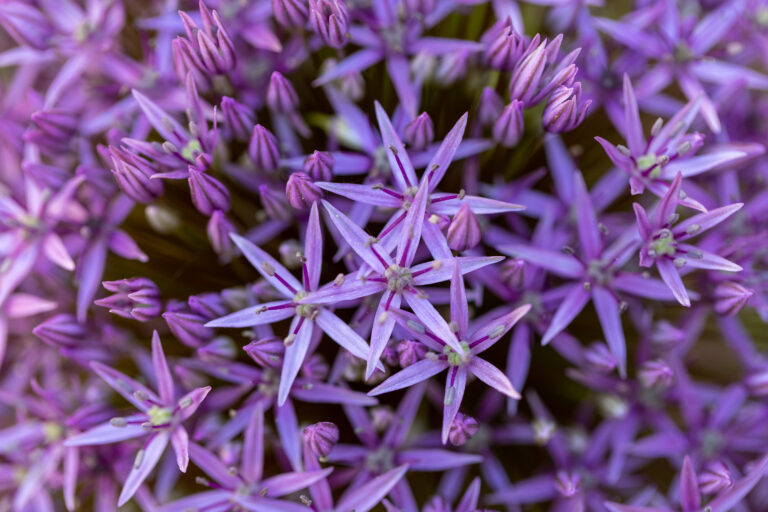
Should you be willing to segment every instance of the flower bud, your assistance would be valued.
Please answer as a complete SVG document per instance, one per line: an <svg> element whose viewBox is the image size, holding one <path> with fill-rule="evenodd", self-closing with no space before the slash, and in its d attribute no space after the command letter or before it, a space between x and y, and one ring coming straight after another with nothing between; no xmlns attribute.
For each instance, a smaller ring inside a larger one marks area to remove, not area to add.
<svg viewBox="0 0 768 512"><path fill-rule="evenodd" d="M78 129L78 121L74 114L61 110L53 109L33 113L30 117L32 124L24 134L24 140L34 144L43 152L49 154L55 154L69 151L71 142Z"/></svg>
<svg viewBox="0 0 768 512"><path fill-rule="evenodd" d="M333 171L334 161L333 157L330 153L315 150L312 154L308 155L304 161L302 168L304 172L310 176L315 181L331 181L333 177Z"/></svg>
<svg viewBox="0 0 768 512"><path fill-rule="evenodd" d="M210 292L191 296L188 299L188 306L192 312L199 315L208 321L224 316L228 312L228 308L225 302L219 293Z"/></svg>
<svg viewBox="0 0 768 512"><path fill-rule="evenodd" d="M510 286L515 288L519 288L523 285L525 261L519 258L511 258L503 261L500 265L500 274L502 279Z"/></svg>
<svg viewBox="0 0 768 512"><path fill-rule="evenodd" d="M212 247L222 262L228 262L234 254L234 247L230 235L237 232L234 226L223 211L219 210L215 210L209 219L206 231Z"/></svg>
<svg viewBox="0 0 768 512"><path fill-rule="evenodd" d="M279 154L277 140L275 136L268 130L258 123L254 127L248 149L249 155L258 169L270 172L275 171L279 165Z"/></svg>
<svg viewBox="0 0 768 512"><path fill-rule="evenodd" d="M258 340L253 340L243 348L249 356L258 364L265 368L279 369L282 365L282 360L285 348L285 345L282 339L272 336L273 337L262 338Z"/></svg>
<svg viewBox="0 0 768 512"><path fill-rule="evenodd" d="M460 412L455 417L449 428L448 440L454 446L462 446L474 436L479 429L479 424L475 419Z"/></svg>
<svg viewBox="0 0 768 512"><path fill-rule="evenodd" d="M714 308L717 313L721 315L734 315L743 307L754 294L753 290L746 288L738 283L729 281L718 284L714 291L714 297L715 299Z"/></svg>
<svg viewBox="0 0 768 512"><path fill-rule="evenodd" d="M573 87L561 86L557 88L547 101L542 117L543 128L547 131L553 133L559 133L571 130L578 126L582 122L591 103L591 99L581 104L581 85L578 81Z"/></svg>
<svg viewBox="0 0 768 512"><path fill-rule="evenodd" d="M254 116L249 108L233 99L225 96L221 101L221 107L223 118L222 129L226 138L228 139L247 140L250 135L255 121Z"/></svg>
<svg viewBox="0 0 768 512"><path fill-rule="evenodd" d="M196 52L191 54L197 66L203 71L210 74L224 74L234 69L237 61L234 46L228 33L224 27L219 16L216 11L209 11L201 1L200 8L203 28L199 29L196 23L185 12L179 12L186 30L190 49Z"/></svg>
<svg viewBox="0 0 768 512"><path fill-rule="evenodd" d="M110 312L126 318L132 318L141 322L146 322L158 316L161 312L162 304L158 287L154 282L146 278L139 277L113 281L104 281L102 284L105 289L113 293L113 295L94 301L96 305L109 308Z"/></svg>
<svg viewBox="0 0 768 512"><path fill-rule="evenodd" d="M266 185L260 185L259 190L260 196L263 207L269 217L278 220L287 221L291 219L293 215L293 212L284 193L272 189Z"/></svg>
<svg viewBox="0 0 768 512"><path fill-rule="evenodd" d="M33 329L33 333L43 341L48 344L58 347L71 347L76 346L81 343L86 336L85 328L82 324L78 323L74 315L63 313L55 315L38 325Z"/></svg>
<svg viewBox="0 0 768 512"><path fill-rule="evenodd" d="M197 350L198 355L203 358L212 359L220 358L227 359L231 359L237 357L237 348L231 338L224 336L218 336L210 342Z"/></svg>
<svg viewBox="0 0 768 512"><path fill-rule="evenodd" d="M271 76L267 91L266 99L268 107L278 112L286 114L294 112L298 108L299 100L296 92L292 85L281 73L274 71Z"/></svg>
<svg viewBox="0 0 768 512"><path fill-rule="evenodd" d="M195 166L189 166L189 175L188 182L192 201L195 206L202 214L210 216L215 210L228 211L230 206L230 195L228 190L221 182L204 172L199 171Z"/></svg>
<svg viewBox="0 0 768 512"><path fill-rule="evenodd" d="M674 380L674 373L667 363L661 360L645 361L638 372L638 378L642 385L647 388L652 388L662 390L669 388L672 384Z"/></svg>
<svg viewBox="0 0 768 512"><path fill-rule="evenodd" d="M308 426L303 429L302 433L305 445L319 459L326 459L339 440L339 429L334 423L328 422L320 422Z"/></svg>
<svg viewBox="0 0 768 512"><path fill-rule="evenodd" d="M483 126L493 125L500 116L504 109L504 105L500 96L490 87L485 87L481 94L478 110L478 119Z"/></svg>
<svg viewBox="0 0 768 512"><path fill-rule="evenodd" d="M585 350L585 360L590 369L592 369L601 373L610 373L616 368L616 361L607 346L603 343L594 343Z"/></svg>
<svg viewBox="0 0 768 512"><path fill-rule="evenodd" d="M708 464L703 472L700 473L698 479L700 491L704 494L715 494L728 487L734 484L732 474L728 467L723 463L719 461L713 461Z"/></svg>
<svg viewBox="0 0 768 512"><path fill-rule="evenodd" d="M304 0L272 0L272 8L273 14L278 23L287 28L302 28L307 24L309 13L308 8Z"/></svg>
<svg viewBox="0 0 768 512"><path fill-rule="evenodd" d="M348 36L347 36L349 20L349 15L345 4L339 0L309 0L309 18L314 31L326 44L334 48L341 48L346 43Z"/></svg>
<svg viewBox="0 0 768 512"><path fill-rule="evenodd" d="M121 190L130 198L141 203L151 203L163 193L164 186L161 180L150 178L156 173L148 161L141 157L130 153L124 149L111 146L109 149L113 166L112 172Z"/></svg>
<svg viewBox="0 0 768 512"><path fill-rule="evenodd" d="M399 365L403 368L405 368L423 359L427 351L425 346L418 342L413 340L402 340L397 347L397 352Z"/></svg>
<svg viewBox="0 0 768 512"><path fill-rule="evenodd" d="M406 143L410 145L413 149L420 150L424 148L434 140L434 129L432 121L427 113L425 111L405 126L404 137Z"/></svg>
<svg viewBox="0 0 768 512"><path fill-rule="evenodd" d="M455 215L448 228L446 237L449 247L455 251L462 252L475 247L481 242L481 232L479 222L466 201L461 206Z"/></svg>
<svg viewBox="0 0 768 512"><path fill-rule="evenodd" d="M491 43L486 50L485 57L490 66L501 71L512 71L525 50L525 41L511 26L507 26Z"/></svg>
<svg viewBox="0 0 768 512"><path fill-rule="evenodd" d="M0 23L7 32L19 45L28 46L40 50L48 50L50 46L49 39L55 35L56 28L41 11L30 3L17 1L18 2L4 2L0 7Z"/></svg>
<svg viewBox="0 0 768 512"><path fill-rule="evenodd" d="M519 141L524 130L523 107L523 103L517 100L513 100L510 104L505 107L501 114L495 122L492 131L494 139L499 142L502 146L511 148L515 146Z"/></svg>
<svg viewBox="0 0 768 512"><path fill-rule="evenodd" d="M189 347L198 348L202 346L213 338L214 334L214 330L203 325L208 321L201 316L195 313L180 311L167 311L162 315L171 331L178 340Z"/></svg>
<svg viewBox="0 0 768 512"><path fill-rule="evenodd" d="M546 51L547 41L542 41L535 50L527 54L517 65L512 76L509 87L510 98L513 100L518 100L527 106L529 106L539 87L544 70L547 62Z"/></svg>
<svg viewBox="0 0 768 512"><path fill-rule="evenodd" d="M300 210L307 210L315 201L319 200L322 195L322 191L312 180L308 175L302 172L294 172L288 179L286 186L286 196L290 205L294 208Z"/></svg>

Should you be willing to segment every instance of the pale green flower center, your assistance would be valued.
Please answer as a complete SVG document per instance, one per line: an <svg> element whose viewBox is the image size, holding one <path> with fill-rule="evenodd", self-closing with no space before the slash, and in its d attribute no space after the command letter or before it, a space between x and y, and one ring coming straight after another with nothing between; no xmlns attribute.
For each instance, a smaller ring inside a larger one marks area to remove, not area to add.
<svg viewBox="0 0 768 512"><path fill-rule="evenodd" d="M168 424L172 418L174 412L169 408L160 407L155 405L150 408L147 412L147 415L151 424L154 426L160 426Z"/></svg>
<svg viewBox="0 0 768 512"><path fill-rule="evenodd" d="M676 252L676 246L674 237L671 231L667 229L664 229L657 233L655 240L649 245L657 257L663 255L673 256Z"/></svg>
<svg viewBox="0 0 768 512"><path fill-rule="evenodd" d="M387 284L389 289L393 291L400 292L402 291L412 283L412 273L410 269L401 267L399 265L393 264L385 272L385 276L388 280Z"/></svg>
<svg viewBox="0 0 768 512"><path fill-rule="evenodd" d="M191 139L187 144L182 150L182 156L189 161L193 161L202 152L202 148L200 142L196 139Z"/></svg>
<svg viewBox="0 0 768 512"><path fill-rule="evenodd" d="M461 341L460 344L464 352L462 353L458 353L449 346L446 345L443 350L444 354L447 356L447 360L450 365L455 366L461 366L467 364L471 360L471 356L469 344L465 341Z"/></svg>

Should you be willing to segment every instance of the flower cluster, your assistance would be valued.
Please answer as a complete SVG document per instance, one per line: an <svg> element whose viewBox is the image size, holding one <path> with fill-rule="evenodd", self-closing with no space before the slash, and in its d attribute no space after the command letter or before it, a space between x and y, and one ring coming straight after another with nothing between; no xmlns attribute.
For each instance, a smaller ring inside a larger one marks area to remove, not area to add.
<svg viewBox="0 0 768 512"><path fill-rule="evenodd" d="M142 510L148 512L479 512L487 510L575 512L758 512L768 510L768 358L763 334L768 317L768 10L767 0L199 0L0 0L0 458L0 511L23 512Z"/></svg>

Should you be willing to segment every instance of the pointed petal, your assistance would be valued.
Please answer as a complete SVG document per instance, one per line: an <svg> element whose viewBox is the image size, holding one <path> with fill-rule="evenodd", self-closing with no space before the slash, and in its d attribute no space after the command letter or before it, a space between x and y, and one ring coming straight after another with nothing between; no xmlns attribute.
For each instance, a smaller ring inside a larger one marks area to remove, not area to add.
<svg viewBox="0 0 768 512"><path fill-rule="evenodd" d="M556 311L547 330L542 338L542 344L546 344L570 324L575 317L579 314L589 300L589 294L581 284L576 284L566 296Z"/></svg>
<svg viewBox="0 0 768 512"><path fill-rule="evenodd" d="M734 161L746 156L745 152L733 150L720 150L709 153L676 160L671 162L664 167L661 177L667 179L674 177L679 172L685 178L695 176L703 173L729 162Z"/></svg>
<svg viewBox="0 0 768 512"><path fill-rule="evenodd" d="M667 259L662 258L656 260L656 264L662 279L668 286L679 303L686 307L690 307L690 300L676 267L674 266L673 262Z"/></svg>
<svg viewBox="0 0 768 512"><path fill-rule="evenodd" d="M262 402L257 402L248 425L245 430L244 437L241 467L244 479L249 482L259 482L262 477L264 452L264 412Z"/></svg>
<svg viewBox="0 0 768 512"><path fill-rule="evenodd" d="M698 510L701 504L701 497L699 493L698 482L697 476L690 458L687 454L684 458L680 476L679 489L680 500L683 512L694 512Z"/></svg>
<svg viewBox="0 0 768 512"><path fill-rule="evenodd" d="M305 262L308 278L308 282L304 284L304 290L312 290L316 289L319 283L322 267L322 256L323 246L322 231L320 223L318 206L316 202L312 204L307 226L304 247L306 262Z"/></svg>
<svg viewBox="0 0 768 512"><path fill-rule="evenodd" d="M376 115L384 146L394 180L399 190L404 190L419 183L408 155L388 116L380 104L376 100L375 105Z"/></svg>
<svg viewBox="0 0 768 512"><path fill-rule="evenodd" d="M412 268L413 275L428 268L431 270L415 276L413 280L414 285L420 286L438 283L451 279L456 264L458 263L462 276L489 265L502 261L505 258L498 256L466 256L461 257L438 260L417 265Z"/></svg>
<svg viewBox="0 0 768 512"><path fill-rule="evenodd" d="M412 386L417 383L428 379L446 369L449 365L445 362L440 360L423 359L405 368L391 376L372 390L368 392L368 396L375 396Z"/></svg>
<svg viewBox="0 0 768 512"><path fill-rule="evenodd" d="M367 360L366 373L366 380L372 375L379 362L381 355L389 342L396 320L394 315L389 312L390 308L394 309L399 307L402 299L401 295L393 292L386 292L381 298L373 320L373 326L371 335L370 350Z"/></svg>
<svg viewBox="0 0 768 512"><path fill-rule="evenodd" d="M424 223L424 219L428 198L429 181L425 178L422 182L415 197L409 208L401 229L401 234L397 247L396 260L401 267L409 267L413 261L417 250L420 244L422 227Z"/></svg>
<svg viewBox="0 0 768 512"><path fill-rule="evenodd" d="M689 252L685 266L704 269L731 272L738 272L742 270L742 267L720 256L710 252L702 250L687 244L679 244L678 250L683 250Z"/></svg>
<svg viewBox="0 0 768 512"><path fill-rule="evenodd" d="M50 261L64 269L70 271L75 270L75 264L68 252L61 238L56 233L50 233L45 236L43 243L43 252Z"/></svg>
<svg viewBox="0 0 768 512"><path fill-rule="evenodd" d="M370 349L368 345L363 338L348 325L332 312L324 308L319 308L317 316L314 321L326 334L343 348L348 351L356 357L363 360L367 360Z"/></svg>
<svg viewBox="0 0 768 512"><path fill-rule="evenodd" d="M440 449L413 449L411 450L405 450L400 453L398 460L409 465L412 471L443 471L445 470L482 462L482 456L474 454L456 452Z"/></svg>
<svg viewBox="0 0 768 512"><path fill-rule="evenodd" d="M380 61L383 55L381 51L377 49L363 49L354 53L341 61L323 74L313 82L314 86L324 85L332 81L342 77L348 73L356 71L361 72Z"/></svg>
<svg viewBox="0 0 768 512"><path fill-rule="evenodd" d="M216 319L205 324L205 327L220 327L235 328L250 327L275 323L295 315L295 307L281 307L290 305L292 301L282 300L252 306Z"/></svg>
<svg viewBox="0 0 768 512"><path fill-rule="evenodd" d="M623 81L623 85L625 120L625 128L627 141L629 148L634 155L642 155L645 149L645 140L639 115L639 111L633 87L628 75L624 73Z"/></svg>
<svg viewBox="0 0 768 512"><path fill-rule="evenodd" d="M711 210L707 212L695 215L676 225L672 230L676 240L682 241L706 231L726 220L732 215L743 207L743 203L735 203L729 205Z"/></svg>
<svg viewBox="0 0 768 512"><path fill-rule="evenodd" d="M467 337L473 354L479 354L491 347L499 340L522 318L529 312L531 305L526 304L486 323L482 326L476 329Z"/></svg>
<svg viewBox="0 0 768 512"><path fill-rule="evenodd" d="M161 431L150 438L144 449L137 453L136 460L125 482L118 500L118 507L122 506L133 496L155 466L164 452L169 440L169 435L168 431Z"/></svg>
<svg viewBox="0 0 768 512"><path fill-rule="evenodd" d="M419 104L419 97L418 82L411 79L410 64L409 60L403 55L396 53L391 53L386 60L386 68L402 107L411 119L416 117Z"/></svg>
<svg viewBox="0 0 768 512"><path fill-rule="evenodd" d="M408 464L403 464L377 477L345 494L341 501L337 505L336 510L353 510L356 512L368 512L380 502L402 478L408 469Z"/></svg>
<svg viewBox="0 0 768 512"><path fill-rule="evenodd" d="M458 149L463 137L468 117L466 112L456 123L443 140L438 149L430 161L426 168L423 179L430 179L429 191L433 193L443 178L447 169L451 163L455 154Z"/></svg>
<svg viewBox="0 0 768 512"><path fill-rule="evenodd" d="M298 422L292 401L288 400L281 406L276 407L275 414L275 421L282 448L291 465L294 470L301 470L301 435L299 431Z"/></svg>
<svg viewBox="0 0 768 512"><path fill-rule="evenodd" d="M423 325L447 345L458 353L464 353L465 351L461 346L454 332L428 299L414 293L406 293L405 297L408 304Z"/></svg>
<svg viewBox="0 0 768 512"><path fill-rule="evenodd" d="M328 476L333 470L333 468L326 468L313 471L285 473L263 480L260 485L267 490L266 496L273 497L281 497L299 491L308 487Z"/></svg>
<svg viewBox="0 0 768 512"><path fill-rule="evenodd" d="M288 336L295 336L293 342L287 345L285 350L278 392L278 405L283 405L288 397L295 379L299 372L306 356L310 343L313 330L313 322L307 318L296 316L291 324Z"/></svg>
<svg viewBox="0 0 768 512"><path fill-rule="evenodd" d="M232 233L230 236L243 254L257 271L280 293L287 298L293 298L303 287L293 275L281 264L260 248L246 239L236 234Z"/></svg>
<svg viewBox="0 0 768 512"><path fill-rule="evenodd" d="M707 506L713 512L726 512L730 510L740 502L755 486L763 477L768 467L768 455L761 458L754 466L747 475L737 481L734 485L711 501Z"/></svg>
<svg viewBox="0 0 768 512"><path fill-rule="evenodd" d="M173 378L169 369L161 343L157 331L153 331L152 342L152 359L158 386L158 391L163 402L168 403L173 401L175 397Z"/></svg>
<svg viewBox="0 0 768 512"><path fill-rule="evenodd" d="M469 311L464 280L461 274L459 264L455 261L453 275L450 288L450 314L451 320L458 328L457 332L464 334L468 333L468 325Z"/></svg>
<svg viewBox="0 0 768 512"><path fill-rule="evenodd" d="M327 211L334 225L344 239L361 259L367 263L371 268L375 269L380 273L384 273L389 266L393 263L387 251L377 241L358 226L348 217L341 212L328 202L323 199L323 204Z"/></svg>
<svg viewBox="0 0 768 512"><path fill-rule="evenodd" d="M601 286L593 286L592 291L592 300L594 305L606 340L612 353L617 361L619 373L622 377L626 377L626 343L620 317L619 306L618 301L608 290Z"/></svg>
<svg viewBox="0 0 768 512"><path fill-rule="evenodd" d="M96 445L109 444L123 441L146 435L148 433L138 424L130 424L123 427L119 427L113 426L109 421L81 433L71 436L65 441L65 445L70 447ZM138 421L142 420L144 416L134 416L126 418L127 420L134 419Z"/></svg>
<svg viewBox="0 0 768 512"><path fill-rule="evenodd" d="M464 366L450 368L446 380L443 409L443 419L441 437L443 445L447 444L450 427L453 421L459 411L466 387L467 370Z"/></svg>
<svg viewBox="0 0 768 512"><path fill-rule="evenodd" d="M366 184L341 183L329 182L317 182L316 185L322 189L352 200L358 202L364 202L369 204L386 208L399 208L404 201L384 191L384 188Z"/></svg>
<svg viewBox="0 0 768 512"><path fill-rule="evenodd" d="M130 378L123 373L106 366L98 362L92 362L91 367L95 373L101 377L112 388L141 411L145 411L149 408L147 403L136 398L134 394L138 391L146 393L149 398L156 402L160 402L160 400L154 392L150 390L145 386Z"/></svg>
<svg viewBox="0 0 768 512"><path fill-rule="evenodd" d="M85 322L87 312L101 284L107 256L107 246L106 242L102 237L92 243L88 244L79 258L77 268L77 275L79 282L79 286L77 294L77 303L76 308L78 322Z"/></svg>
<svg viewBox="0 0 768 512"><path fill-rule="evenodd" d="M185 473L187 469L189 461L189 439L187 431L183 427L179 426L172 431L170 440L175 454L178 467L181 472Z"/></svg>
<svg viewBox="0 0 768 512"><path fill-rule="evenodd" d="M509 256L520 258L534 265L544 269L556 275L567 278L578 278L584 274L584 267L576 258L568 254L553 251L548 249L538 248L530 245L516 244L507 244L496 247L500 252Z"/></svg>
<svg viewBox="0 0 768 512"><path fill-rule="evenodd" d="M514 399L521 399L520 395L503 372L483 359L475 356L469 363L469 369L477 378L498 391Z"/></svg>
<svg viewBox="0 0 768 512"><path fill-rule="evenodd" d="M590 197L581 173L576 173L574 178L576 197L577 221L577 227L582 250L587 259L594 259L598 257L602 250L602 243L594 208Z"/></svg>

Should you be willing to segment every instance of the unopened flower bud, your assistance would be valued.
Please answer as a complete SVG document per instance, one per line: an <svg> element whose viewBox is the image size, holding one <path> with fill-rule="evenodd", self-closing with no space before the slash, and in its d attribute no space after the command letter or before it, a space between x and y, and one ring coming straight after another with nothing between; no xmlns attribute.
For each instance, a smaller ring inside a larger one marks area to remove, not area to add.
<svg viewBox="0 0 768 512"><path fill-rule="evenodd" d="M223 183L206 173L199 170L194 166L189 166L189 175L188 182L192 201L195 206L202 214L210 216L215 210L228 211L230 206L230 195L228 190Z"/></svg>
<svg viewBox="0 0 768 512"><path fill-rule="evenodd" d="M163 193L164 187L162 180L151 178L155 171L151 163L139 156L130 153L124 149L111 146L109 149L113 167L112 172L121 190L130 198L141 203L151 203Z"/></svg>
<svg viewBox="0 0 768 512"><path fill-rule="evenodd" d="M503 261L500 265L500 274L502 279L510 286L517 288L522 286L524 275L525 261L519 258L511 258Z"/></svg>
<svg viewBox="0 0 768 512"><path fill-rule="evenodd" d="M417 341L411 340L403 340L398 344L397 349L398 361L401 367L405 368L423 359L427 351L426 347Z"/></svg>
<svg viewBox="0 0 768 512"><path fill-rule="evenodd" d="M456 415L449 428L448 440L454 446L462 446L474 436L479 429L479 424L475 419L460 412L456 414Z"/></svg>
<svg viewBox="0 0 768 512"><path fill-rule="evenodd" d="M310 176L315 181L328 181L332 180L333 176L334 159L330 153L316 150L305 158L302 168L304 172Z"/></svg>
<svg viewBox="0 0 768 512"><path fill-rule="evenodd" d="M43 341L48 344L59 347L68 347L75 346L81 343L86 336L85 328L82 324L78 323L74 315L65 313L61 313L50 318L35 327L32 332Z"/></svg>
<svg viewBox="0 0 768 512"><path fill-rule="evenodd" d="M266 97L267 105L272 109L278 112L286 114L294 112L298 108L299 100L297 93L291 83L278 71L274 71L271 75Z"/></svg>
<svg viewBox="0 0 768 512"><path fill-rule="evenodd" d="M734 315L744 306L754 294L753 290L746 288L740 284L735 282L725 282L718 284L714 291L714 297L715 299L714 308L717 313L721 315Z"/></svg>
<svg viewBox="0 0 768 512"><path fill-rule="evenodd" d="M542 121L544 129L553 133L559 133L572 130L582 122L585 116L591 100L581 103L581 85L578 81L573 87L562 86L558 87L548 100L542 116Z"/></svg>
<svg viewBox="0 0 768 512"><path fill-rule="evenodd" d="M427 113L423 112L412 121L406 125L404 133L405 141L408 144L414 149L419 150L424 149L427 145L431 143L434 138L434 129L432 121Z"/></svg>
<svg viewBox="0 0 768 512"><path fill-rule="evenodd" d="M536 49L526 55L517 65L512 76L509 87L510 99L517 100L528 106L538 90L547 60L547 42L543 40Z"/></svg>
<svg viewBox="0 0 768 512"><path fill-rule="evenodd" d="M728 487L733 484L733 478L730 469L723 463L719 461L709 462L704 471L700 473L698 480L700 489L703 494L715 494Z"/></svg>
<svg viewBox="0 0 768 512"><path fill-rule="evenodd" d="M652 388L662 390L669 388L672 384L674 380L674 372L665 361L658 360L644 362L638 372L638 378L642 385L647 388Z"/></svg>
<svg viewBox="0 0 768 512"><path fill-rule="evenodd" d="M486 50L485 57L490 66L501 71L512 71L523 53L525 46L524 38L519 35L511 26L507 26L490 44Z"/></svg>
<svg viewBox="0 0 768 512"><path fill-rule="evenodd" d="M221 262L226 262L230 260L234 253L234 247L230 235L237 232L234 226L228 218L225 213L220 210L215 210L211 216L208 222L206 231L212 247L219 257Z"/></svg>
<svg viewBox="0 0 768 512"><path fill-rule="evenodd" d="M562 497L566 498L570 498L576 495L579 491L581 487L581 479L580 475L562 470L557 472L557 475L555 479L555 487Z"/></svg>
<svg viewBox="0 0 768 512"><path fill-rule="evenodd" d="M142 322L146 322L158 316L161 312L162 305L159 290L155 283L147 278L139 277L114 281L103 281L103 287L114 295L94 301L96 305L109 308L110 312L126 318L131 318Z"/></svg>
<svg viewBox="0 0 768 512"><path fill-rule="evenodd" d="M322 196L322 191L312 180L308 175L302 172L294 172L288 179L286 186L286 196L290 205L296 209L303 210L307 209Z"/></svg>
<svg viewBox="0 0 768 512"><path fill-rule="evenodd" d="M249 156L258 169L269 172L277 170L279 163L279 155L277 139L272 133L261 125L257 124L253 129L248 149Z"/></svg>
<svg viewBox="0 0 768 512"><path fill-rule="evenodd" d="M523 106L523 102L514 99L510 104L505 107L494 124L492 132L495 140L505 147L514 147L519 141L522 135L524 129Z"/></svg>
<svg viewBox="0 0 768 512"><path fill-rule="evenodd" d="M455 215L448 228L446 237L449 247L455 251L462 252L475 247L481 242L481 232L479 222L467 203L463 203Z"/></svg>
<svg viewBox="0 0 768 512"><path fill-rule="evenodd" d="M247 140L250 135L255 121L253 113L249 108L230 97L224 96L221 101L221 109L223 117L222 129L224 133L225 137L240 140Z"/></svg>
<svg viewBox="0 0 768 512"><path fill-rule="evenodd" d="M189 347L198 348L202 346L213 338L214 332L212 328L205 327L206 319L197 314L183 311L167 311L162 315L171 331L178 340Z"/></svg>
<svg viewBox="0 0 768 512"><path fill-rule="evenodd" d="M279 369L282 365L282 360L285 348L283 340L274 336L252 341L243 348L249 356L258 364L265 368Z"/></svg>
<svg viewBox="0 0 768 512"><path fill-rule="evenodd" d="M309 0L309 18L314 31L326 44L334 48L341 48L346 43L348 36L349 15L345 4L340 0Z"/></svg>
<svg viewBox="0 0 768 512"><path fill-rule="evenodd" d="M334 447L338 443L339 437L339 429L334 423L328 422L319 422L304 428L302 433L305 445L314 455L320 459L326 459Z"/></svg>
<svg viewBox="0 0 768 512"><path fill-rule="evenodd" d="M304 0L272 0L272 9L273 15L277 22L287 28L296 28L300 29L304 27L308 20L309 12L307 4Z"/></svg>

